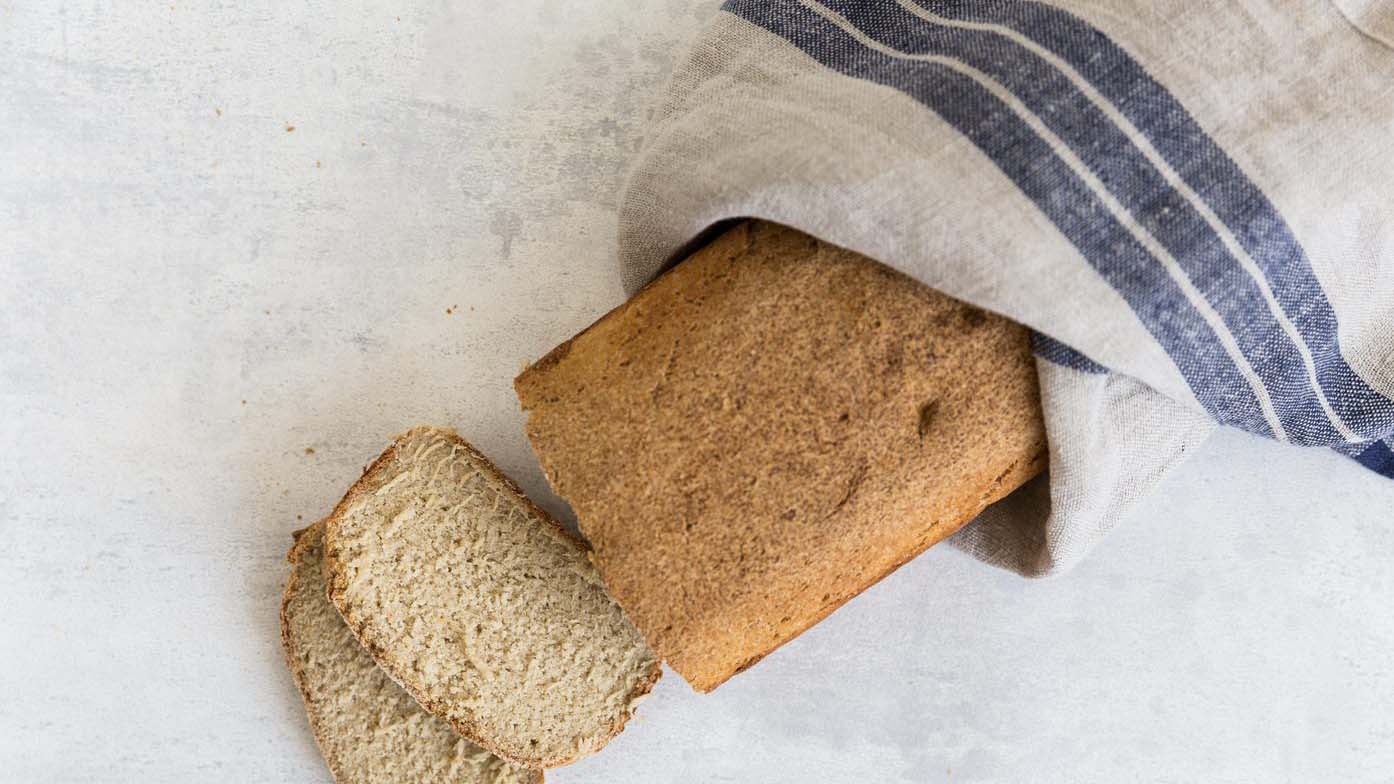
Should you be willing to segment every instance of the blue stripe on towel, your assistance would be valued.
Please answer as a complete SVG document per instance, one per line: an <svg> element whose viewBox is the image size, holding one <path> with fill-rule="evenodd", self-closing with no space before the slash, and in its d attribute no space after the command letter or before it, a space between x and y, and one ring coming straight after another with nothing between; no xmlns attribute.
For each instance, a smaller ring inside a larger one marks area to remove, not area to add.
<svg viewBox="0 0 1394 784"><path fill-rule="evenodd" d="M1075 349L1045 334L1032 330L1031 335L1032 352L1038 357L1060 366L1091 374L1107 374L1109 369L1091 359Z"/></svg>
<svg viewBox="0 0 1394 784"><path fill-rule="evenodd" d="M1141 132L1182 179L1205 202L1259 267L1283 310L1307 345L1329 405L1350 430L1369 440L1394 433L1394 401L1369 386L1346 362L1340 351L1336 316L1299 242L1272 202L1195 120L1188 110L1133 57L1102 32L1070 12L1045 2L988 0L913 0L930 12L949 18L1000 25L1025 36L1068 63ZM1296 444L1335 444L1320 430L1289 429ZM1286 396L1273 389L1275 403Z"/></svg>
<svg viewBox="0 0 1394 784"><path fill-rule="evenodd" d="M1385 477L1394 478L1394 448L1386 441L1375 441L1357 453L1348 455L1358 463L1375 472Z"/></svg>

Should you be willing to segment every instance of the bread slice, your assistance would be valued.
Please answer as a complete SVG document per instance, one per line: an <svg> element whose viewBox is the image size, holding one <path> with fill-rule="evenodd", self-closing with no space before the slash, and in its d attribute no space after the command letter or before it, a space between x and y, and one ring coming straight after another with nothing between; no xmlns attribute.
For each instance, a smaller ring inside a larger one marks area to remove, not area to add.
<svg viewBox="0 0 1394 784"><path fill-rule="evenodd" d="M532 503L484 457L452 431L422 427L400 436L365 472L328 519L325 542L328 593L351 628L382 667L432 713L450 722L460 733L506 759L537 769L566 764L596 751L616 735L661 674L658 660L607 592L581 544Z"/></svg>
<svg viewBox="0 0 1394 784"><path fill-rule="evenodd" d="M519 375L514 384L527 417L527 433L551 484L574 507L605 583L656 652L699 691L715 688L957 528L1042 469L1047 451L1035 369L1026 328L947 297L874 261L776 224L746 223L734 227Z"/></svg>
<svg viewBox="0 0 1394 784"><path fill-rule="evenodd" d="M507 763L458 735L447 723L425 712L409 695L383 673L355 639L327 597L321 559L322 522L298 532L288 556L292 569L282 601L281 628L287 663L304 701L312 731L336 782L340 784L393 784L401 782L468 784L541 784L542 773Z"/></svg>

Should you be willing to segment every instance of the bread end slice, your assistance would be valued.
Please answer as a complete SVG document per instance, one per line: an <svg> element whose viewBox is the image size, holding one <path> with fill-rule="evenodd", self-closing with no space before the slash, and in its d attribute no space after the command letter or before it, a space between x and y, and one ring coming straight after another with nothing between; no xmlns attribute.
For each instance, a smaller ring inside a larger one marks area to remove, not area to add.
<svg viewBox="0 0 1394 784"><path fill-rule="evenodd" d="M519 488L454 431L422 426L402 435L364 472L327 521L325 554L329 596L377 663L433 714L449 722L459 733L504 758L536 769L568 764L603 747L622 727L662 673L657 659L606 590L583 545L523 495Z"/></svg>
<svg viewBox="0 0 1394 784"><path fill-rule="evenodd" d="M292 567L281 606L281 629L287 664L302 696L313 735L336 782L340 784L387 784L403 781L461 784L541 784L542 772L511 765L461 737L447 723L425 712L408 694L383 673L355 639L327 597L321 559L323 524L318 523L295 533L295 543L287 557Z"/></svg>

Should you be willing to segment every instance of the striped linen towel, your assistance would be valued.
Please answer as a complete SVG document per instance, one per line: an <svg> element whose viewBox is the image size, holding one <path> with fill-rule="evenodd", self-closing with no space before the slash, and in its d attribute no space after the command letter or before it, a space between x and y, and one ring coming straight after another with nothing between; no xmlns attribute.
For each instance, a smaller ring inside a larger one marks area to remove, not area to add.
<svg viewBox="0 0 1394 784"><path fill-rule="evenodd" d="M939 2L924 0L729 0L675 74L631 173L621 208L621 264L630 291L642 285L695 236L723 219L750 215L779 221L879 260L945 292L1032 327L1050 444L1051 472L990 510L953 540L983 560L1033 576L1068 568L1217 426L1231 426L1291 444L1334 448L1370 470L1394 476L1394 0Z"/></svg>

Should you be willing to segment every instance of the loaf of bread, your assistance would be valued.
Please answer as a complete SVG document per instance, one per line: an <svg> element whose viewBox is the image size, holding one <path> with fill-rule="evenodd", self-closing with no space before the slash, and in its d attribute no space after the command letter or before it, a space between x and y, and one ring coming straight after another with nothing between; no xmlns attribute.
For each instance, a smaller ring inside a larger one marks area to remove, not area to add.
<svg viewBox="0 0 1394 784"><path fill-rule="evenodd" d="M323 523L318 523L297 533L288 557L292 570L286 585L281 612L282 638L288 665L303 698L312 731L337 784L394 784L405 781L423 784L541 784L542 773L512 765L459 736L446 722L427 713L381 670L353 636L326 595L321 559Z"/></svg>
<svg viewBox="0 0 1394 784"><path fill-rule="evenodd" d="M659 662L604 588L584 546L528 500L492 464L452 431L419 427L399 437L365 472L326 521L325 562L329 597L378 664L431 713L448 721L459 733L507 760L536 769L566 764L599 749L618 732L660 675Z"/></svg>
<svg viewBox="0 0 1394 784"><path fill-rule="evenodd" d="M969 520L1042 469L1046 455L1036 376L1026 329L930 289L874 261L775 224L740 223L523 372L514 384L527 418L527 434L553 488L573 506L605 583L654 650L698 690L710 691Z"/></svg>

